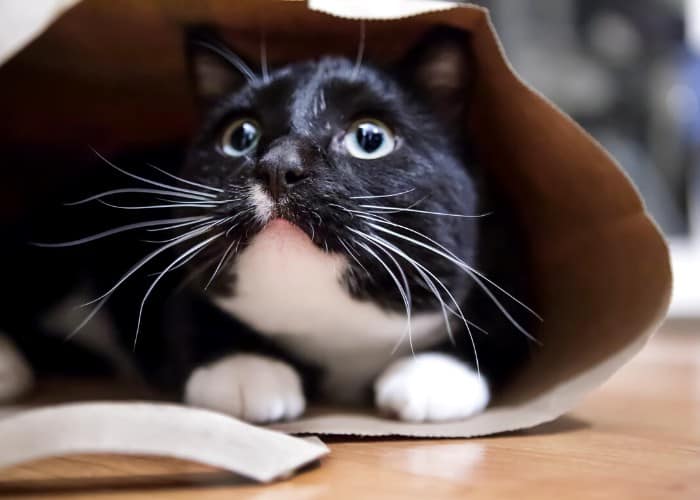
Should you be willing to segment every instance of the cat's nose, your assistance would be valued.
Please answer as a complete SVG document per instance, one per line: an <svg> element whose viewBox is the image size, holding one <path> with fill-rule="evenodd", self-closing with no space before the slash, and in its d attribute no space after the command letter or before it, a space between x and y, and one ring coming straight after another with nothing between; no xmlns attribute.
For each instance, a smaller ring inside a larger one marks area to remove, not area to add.
<svg viewBox="0 0 700 500"><path fill-rule="evenodd" d="M258 162L255 169L254 175L267 188L274 199L278 199L291 189L309 176L305 160L298 142L290 138L281 138L271 144L268 150Z"/></svg>

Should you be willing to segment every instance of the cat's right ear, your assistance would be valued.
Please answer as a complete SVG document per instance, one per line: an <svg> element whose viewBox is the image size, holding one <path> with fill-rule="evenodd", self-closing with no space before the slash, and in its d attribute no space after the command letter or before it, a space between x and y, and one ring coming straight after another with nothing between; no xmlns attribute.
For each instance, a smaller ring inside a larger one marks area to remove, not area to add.
<svg viewBox="0 0 700 500"><path fill-rule="evenodd" d="M246 82L256 80L257 76L244 61L227 46L214 32L211 28L198 26L186 30L186 62L191 83L197 98L205 106L213 103L243 86Z"/></svg>
<svg viewBox="0 0 700 500"><path fill-rule="evenodd" d="M438 26L427 33L409 52L399 64L399 73L432 107L436 112L451 122L459 119L466 108L466 103L474 76L471 51L469 41L469 34L462 30L445 26Z"/></svg>

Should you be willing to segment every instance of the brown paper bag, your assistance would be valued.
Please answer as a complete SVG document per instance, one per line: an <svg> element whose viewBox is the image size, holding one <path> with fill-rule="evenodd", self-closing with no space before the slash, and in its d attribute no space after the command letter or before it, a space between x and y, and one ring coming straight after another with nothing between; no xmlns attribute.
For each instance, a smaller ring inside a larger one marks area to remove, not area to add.
<svg viewBox="0 0 700 500"><path fill-rule="evenodd" d="M11 142L37 136L62 144L80 137L80 144L91 143L104 150L125 145L152 143L187 135L192 123L192 109L183 110L187 89L181 52L181 26L186 23L209 22L225 26L235 37L235 49L256 60L262 31L266 32L269 60L276 64L325 52L355 54L359 23L340 16L389 20L366 22L367 42L373 54L389 61L402 55L427 29L436 24L447 24L470 31L476 78L464 132L477 147L484 164L501 183L523 217L529 239L538 298L537 309L545 319L535 334L542 343L529 364L487 412L462 422L410 424L366 414L315 409L299 420L273 426L287 433L469 437L525 428L555 419L573 407L589 391L598 386L642 347L664 316L669 301L671 280L667 247L625 174L588 134L517 77L504 56L485 9L468 5L446 10L446 2L380 2L329 0L311 0L312 11L303 1L260 0L177 2L150 0L111 2L85 0L58 20L39 40L0 70L0 106L11 119L0 122L0 136ZM37 92L39 81L52 78L53 94Z"/></svg>

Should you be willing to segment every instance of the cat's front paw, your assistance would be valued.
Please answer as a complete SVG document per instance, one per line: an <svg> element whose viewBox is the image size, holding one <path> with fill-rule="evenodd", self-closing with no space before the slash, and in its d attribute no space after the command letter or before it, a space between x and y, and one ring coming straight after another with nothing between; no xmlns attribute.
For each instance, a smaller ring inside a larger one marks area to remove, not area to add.
<svg viewBox="0 0 700 500"><path fill-rule="evenodd" d="M0 335L0 402L6 402L14 400L25 393L32 387L34 379L32 371L22 355L8 338Z"/></svg>
<svg viewBox="0 0 700 500"><path fill-rule="evenodd" d="M490 392L486 381L465 363L451 356L437 353L426 353L397 360L385 370L375 383L375 399L377 407L383 411L397 416L402 420L418 422L427 421L442 421L466 418L482 411L487 405L490 399Z"/></svg>
<svg viewBox="0 0 700 500"><path fill-rule="evenodd" d="M195 370L188 379L185 390L185 400L187 404L219 411L253 423L265 423L296 418L302 414L305 408L305 400L300 379L295 370L286 363L266 357L254 355L234 355Z"/></svg>

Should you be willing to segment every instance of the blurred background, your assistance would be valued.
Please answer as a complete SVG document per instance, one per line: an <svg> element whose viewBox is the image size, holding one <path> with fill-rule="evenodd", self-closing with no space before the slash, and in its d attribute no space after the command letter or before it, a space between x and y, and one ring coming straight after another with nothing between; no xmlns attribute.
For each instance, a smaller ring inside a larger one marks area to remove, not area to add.
<svg viewBox="0 0 700 500"><path fill-rule="evenodd" d="M491 0L478 3L491 9L493 19L511 62L523 78L572 116L611 152L637 185L649 209L671 242L674 262L675 288L671 315L677 317L700 317L700 0Z"/></svg>

